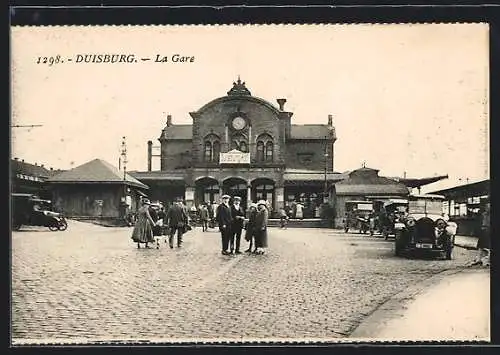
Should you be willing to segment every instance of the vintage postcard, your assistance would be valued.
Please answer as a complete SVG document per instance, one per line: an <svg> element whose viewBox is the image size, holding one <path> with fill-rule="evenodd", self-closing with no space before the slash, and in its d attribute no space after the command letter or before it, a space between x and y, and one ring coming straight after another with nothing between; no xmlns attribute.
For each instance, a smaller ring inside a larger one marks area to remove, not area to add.
<svg viewBox="0 0 500 355"><path fill-rule="evenodd" d="M430 24L146 26L11 26L11 123L12 241L11 340L13 345L37 344L279 342L490 341L489 204L489 26L483 23Z"/></svg>

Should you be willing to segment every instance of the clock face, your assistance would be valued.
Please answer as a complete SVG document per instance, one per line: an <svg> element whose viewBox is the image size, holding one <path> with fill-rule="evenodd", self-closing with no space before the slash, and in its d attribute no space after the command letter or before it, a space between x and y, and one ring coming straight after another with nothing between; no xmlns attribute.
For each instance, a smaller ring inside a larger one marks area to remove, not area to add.
<svg viewBox="0 0 500 355"><path fill-rule="evenodd" d="M232 127L236 130L240 130L242 129L246 126L246 122L244 118L237 116L239 117L235 117L232 121Z"/></svg>

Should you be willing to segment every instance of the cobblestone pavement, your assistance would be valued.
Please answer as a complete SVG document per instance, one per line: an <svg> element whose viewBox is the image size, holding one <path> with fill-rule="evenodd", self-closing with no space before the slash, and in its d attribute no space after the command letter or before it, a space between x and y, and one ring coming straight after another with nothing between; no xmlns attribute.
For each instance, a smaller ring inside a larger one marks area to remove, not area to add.
<svg viewBox="0 0 500 355"><path fill-rule="evenodd" d="M444 270L460 268L473 257L473 251L455 247L453 261L396 258L393 254L393 242L380 238L325 229L271 229L269 233L270 248L267 254L227 256L220 255L220 235L214 229L204 233L198 228L186 234L182 248L169 249L163 242L160 249L137 249L130 239L131 228L109 228L71 221L66 232L53 232L43 229L33 229L12 233L12 337L14 342L26 339L126 339L195 339L329 338L344 338L374 309L393 295L416 283ZM242 240L243 250L248 245Z"/></svg>

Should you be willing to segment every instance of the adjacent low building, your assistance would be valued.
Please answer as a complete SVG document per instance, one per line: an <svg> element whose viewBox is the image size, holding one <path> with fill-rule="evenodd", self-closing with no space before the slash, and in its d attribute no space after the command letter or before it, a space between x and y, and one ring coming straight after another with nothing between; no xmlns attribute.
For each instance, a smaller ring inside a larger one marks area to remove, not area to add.
<svg viewBox="0 0 500 355"><path fill-rule="evenodd" d="M62 171L51 168L47 169L43 164L32 164L26 162L22 159L15 158L10 160L11 178L11 191L15 193L27 193L36 195L44 199L51 199L51 193L49 185L46 180Z"/></svg>
<svg viewBox="0 0 500 355"><path fill-rule="evenodd" d="M123 217L127 211L134 211L138 209L141 197L145 196L149 187L128 174L124 173L102 159L95 159L82 165L56 175L46 181L51 185L53 205L56 210L62 211L70 217L92 218L96 217L115 218Z"/></svg>

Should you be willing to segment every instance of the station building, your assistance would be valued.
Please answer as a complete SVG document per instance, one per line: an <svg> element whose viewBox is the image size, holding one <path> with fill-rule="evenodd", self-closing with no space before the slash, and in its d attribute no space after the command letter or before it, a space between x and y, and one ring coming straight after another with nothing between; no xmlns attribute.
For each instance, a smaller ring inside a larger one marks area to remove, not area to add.
<svg viewBox="0 0 500 355"><path fill-rule="evenodd" d="M161 166L160 171L151 171L153 142L148 141L148 171L129 173L150 187L149 194L152 199L171 201L178 197L184 198L187 205L206 203L218 200L222 194L239 195L245 206L260 199L269 200L275 212L287 201L301 200L306 206L306 213L312 217L313 209L322 203L326 192L331 191L335 183L346 177L342 174L334 172L334 145L336 138L332 115L325 114L325 124L293 125L293 113L285 109L286 99L277 99L277 107L268 101L252 95L248 87L238 78L225 96L216 98L190 114L193 123L186 125L174 124L172 117L168 114L165 126L159 137Z"/></svg>

